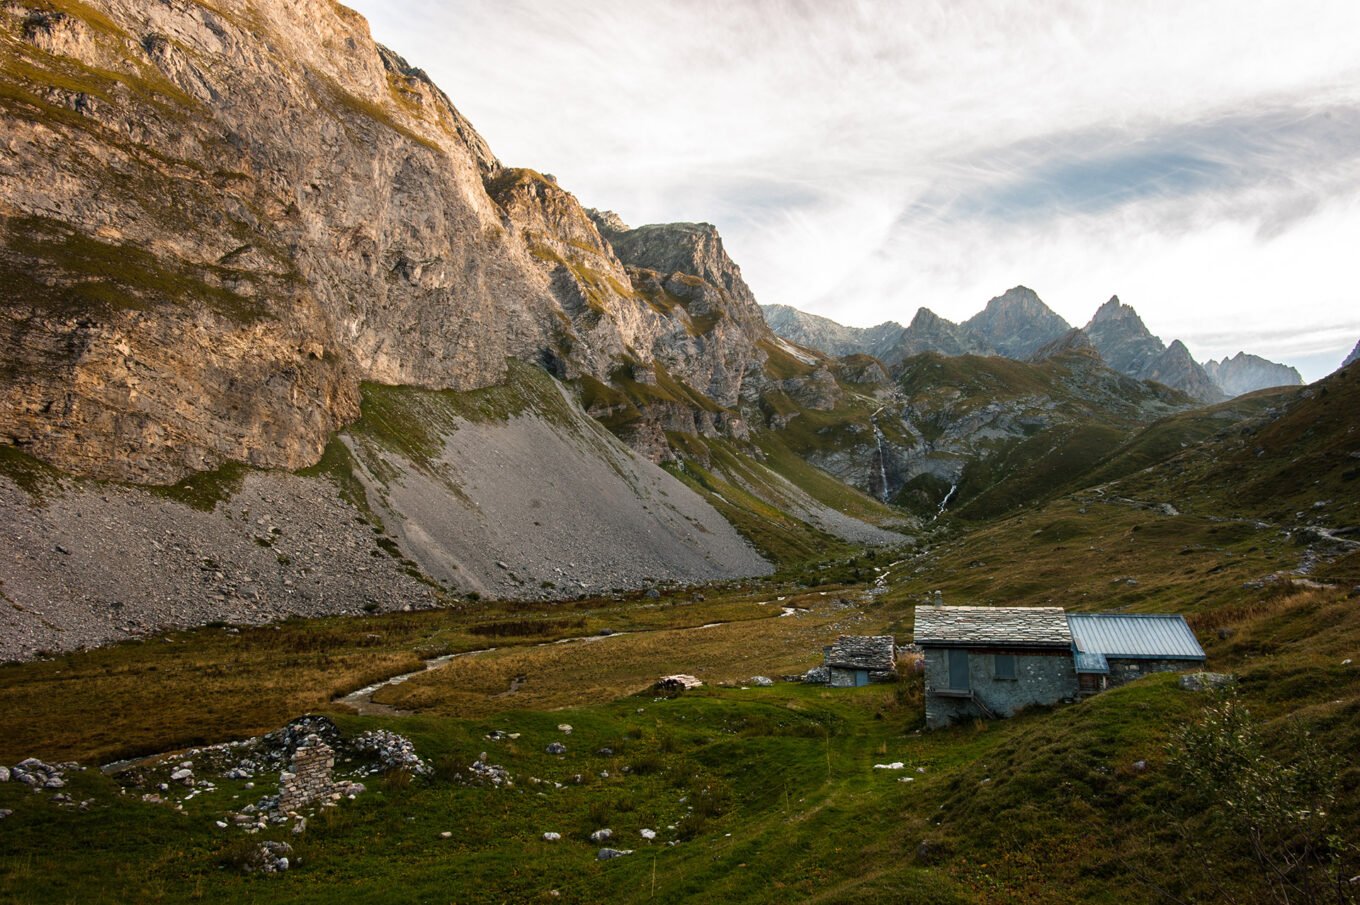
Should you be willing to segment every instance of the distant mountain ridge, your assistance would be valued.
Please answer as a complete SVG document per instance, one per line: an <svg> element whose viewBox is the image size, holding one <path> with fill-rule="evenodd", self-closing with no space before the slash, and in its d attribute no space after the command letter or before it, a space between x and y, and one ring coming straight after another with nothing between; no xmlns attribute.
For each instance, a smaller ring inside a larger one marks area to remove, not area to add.
<svg viewBox="0 0 1360 905"><path fill-rule="evenodd" d="M1233 358L1201 365L1179 339L1167 345L1147 328L1135 310L1112 295L1083 327L1075 328L1045 304L1032 289L1018 285L989 301L982 311L958 325L922 307L907 328L892 320L871 328L846 327L834 321L785 306L761 306L774 333L829 355L870 354L893 368L911 356L932 352L953 356L966 354L995 355L1016 360L1041 361L1061 352L1079 350L1095 353L1116 371L1139 380L1154 380L1183 392L1204 404L1269 387L1302 384L1302 378L1295 369L1243 352Z"/></svg>
<svg viewBox="0 0 1360 905"><path fill-rule="evenodd" d="M771 304L761 306L766 322L776 334L789 341L813 348L835 357L842 357L853 354L869 354L884 360L906 328L892 320L872 327L864 328L842 325L828 318L805 312L787 305Z"/></svg>
<svg viewBox="0 0 1360 905"><path fill-rule="evenodd" d="M1240 352L1234 357L1226 357L1221 361L1210 360L1204 363L1204 369L1211 379L1230 396L1242 395L1261 389L1280 386L1303 385L1303 378L1295 368L1273 362L1252 354Z"/></svg>

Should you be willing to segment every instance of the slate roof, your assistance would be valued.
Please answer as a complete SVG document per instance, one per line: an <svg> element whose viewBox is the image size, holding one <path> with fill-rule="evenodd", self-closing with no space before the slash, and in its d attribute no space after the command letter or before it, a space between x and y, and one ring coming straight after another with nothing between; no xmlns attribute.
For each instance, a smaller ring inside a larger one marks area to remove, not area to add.
<svg viewBox="0 0 1360 905"><path fill-rule="evenodd" d="M1184 618L1179 615L1124 614L1073 614L1066 616L1077 652L1104 654L1105 658L1124 659L1179 659L1204 661L1205 654Z"/></svg>
<svg viewBox="0 0 1360 905"><path fill-rule="evenodd" d="M834 644L829 647L825 654L825 665L829 667L883 671L894 671L896 667L896 649L894 637L890 635L874 636L861 636L841 635Z"/></svg>
<svg viewBox="0 0 1360 905"><path fill-rule="evenodd" d="M1073 639L1063 609L1059 607L991 607L922 605L915 608L914 643L924 646L955 646L1021 648L1069 648Z"/></svg>

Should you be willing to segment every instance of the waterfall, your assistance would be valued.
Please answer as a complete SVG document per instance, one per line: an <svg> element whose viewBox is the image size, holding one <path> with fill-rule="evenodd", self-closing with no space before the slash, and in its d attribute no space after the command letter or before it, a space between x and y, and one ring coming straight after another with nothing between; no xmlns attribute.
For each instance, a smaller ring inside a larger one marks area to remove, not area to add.
<svg viewBox="0 0 1360 905"><path fill-rule="evenodd" d="M881 499L885 504L888 500L889 494L888 482L886 472L886 464L883 441L883 435L877 424L877 415L883 410L880 406L870 417L877 445L881 486Z"/></svg>
<svg viewBox="0 0 1360 905"><path fill-rule="evenodd" d="M957 483L952 483L950 488L941 502L935 518L936 519L943 514L950 499L957 489Z"/></svg>

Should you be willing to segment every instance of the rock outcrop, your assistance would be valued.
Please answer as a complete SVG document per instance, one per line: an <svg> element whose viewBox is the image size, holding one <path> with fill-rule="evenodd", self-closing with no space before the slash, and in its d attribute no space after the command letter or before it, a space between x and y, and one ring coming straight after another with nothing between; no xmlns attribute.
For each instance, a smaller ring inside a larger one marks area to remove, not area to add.
<svg viewBox="0 0 1360 905"><path fill-rule="evenodd" d="M1243 352L1230 358L1226 357L1221 361L1210 360L1203 365L1205 371L1218 388L1230 398L1263 389L1284 386L1299 386L1304 382L1299 372L1294 368Z"/></svg>

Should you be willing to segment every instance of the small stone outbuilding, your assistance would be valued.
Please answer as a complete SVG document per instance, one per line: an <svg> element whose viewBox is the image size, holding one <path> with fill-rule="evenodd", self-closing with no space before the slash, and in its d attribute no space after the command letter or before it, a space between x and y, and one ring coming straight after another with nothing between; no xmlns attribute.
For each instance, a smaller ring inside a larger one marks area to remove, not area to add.
<svg viewBox="0 0 1360 905"><path fill-rule="evenodd" d="M897 677L896 664L897 651L894 637L890 635L870 636L841 635L834 644L824 648L825 666L829 684L834 687L859 687L874 682L895 681Z"/></svg>
<svg viewBox="0 0 1360 905"><path fill-rule="evenodd" d="M927 727L938 728L960 719L1007 717L1029 705L1048 705L1077 697L1078 687L1072 652L1072 636L1062 607L987 607L924 605L915 609L915 643L922 648L925 662L925 699Z"/></svg>

